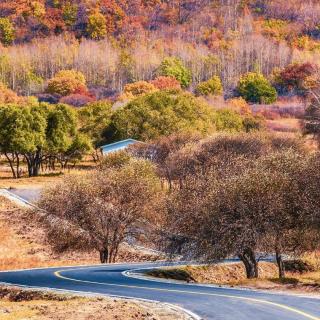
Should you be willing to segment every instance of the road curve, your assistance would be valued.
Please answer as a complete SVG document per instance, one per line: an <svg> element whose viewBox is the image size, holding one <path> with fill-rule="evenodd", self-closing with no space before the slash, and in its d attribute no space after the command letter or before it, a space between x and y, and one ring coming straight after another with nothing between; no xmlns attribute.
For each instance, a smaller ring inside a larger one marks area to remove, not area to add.
<svg viewBox="0 0 320 320"><path fill-rule="evenodd" d="M55 268L0 272L0 282L17 285L74 291L85 294L90 293L154 300L178 305L195 313L204 319L225 320L305 320L320 320L320 299L315 298L281 294L277 294L246 290L213 287L199 285L161 282L129 277L124 274L125 271L161 266L161 264L118 264L114 265L105 265L78 267Z"/></svg>

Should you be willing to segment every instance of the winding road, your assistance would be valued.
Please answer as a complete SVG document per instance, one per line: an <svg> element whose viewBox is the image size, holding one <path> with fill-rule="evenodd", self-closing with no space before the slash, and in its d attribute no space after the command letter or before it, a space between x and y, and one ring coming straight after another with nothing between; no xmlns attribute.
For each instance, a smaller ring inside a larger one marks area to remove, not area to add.
<svg viewBox="0 0 320 320"><path fill-rule="evenodd" d="M53 268L0 272L0 282L13 285L77 292L80 295L94 294L153 300L177 305L190 311L204 319L211 320L315 320L320 320L320 297L303 296L284 294L268 293L260 291L246 290L164 281L151 280L142 276L144 269L160 267L167 263L145 263L143 264L120 264L57 268ZM10 190L9 195L15 201L21 202L21 204L32 202L39 197L40 191L36 190L32 192L25 190Z"/></svg>
<svg viewBox="0 0 320 320"><path fill-rule="evenodd" d="M88 293L154 300L174 304L191 311L204 319L225 320L300 320L306 319L320 320L320 299L316 298L292 295L268 293L256 291L227 288L222 288L210 286L159 281L154 281L137 276L143 269L161 266L160 262L155 264L123 264L41 269L4 272L0 272L0 282L23 286L56 289L70 291L75 291L80 294L88 294Z"/></svg>

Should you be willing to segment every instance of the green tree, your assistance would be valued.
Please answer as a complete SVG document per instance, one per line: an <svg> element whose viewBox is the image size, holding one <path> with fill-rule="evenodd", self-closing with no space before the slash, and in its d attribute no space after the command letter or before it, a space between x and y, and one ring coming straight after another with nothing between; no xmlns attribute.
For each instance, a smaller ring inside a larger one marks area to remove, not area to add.
<svg viewBox="0 0 320 320"><path fill-rule="evenodd" d="M196 94L198 95L202 95L206 96L211 95L222 95L223 91L223 87L220 78L217 76L215 76L210 79L207 81L199 83L196 89Z"/></svg>
<svg viewBox="0 0 320 320"><path fill-rule="evenodd" d="M187 130L198 131L203 133L212 132L214 129L214 113L210 107L193 96L189 93L178 91L160 91L137 98L122 108L115 111L111 118L111 123L105 135L108 140L116 140L128 138L134 138L144 140L155 138L162 135L168 135L172 133Z"/></svg>
<svg viewBox="0 0 320 320"><path fill-rule="evenodd" d="M103 144L104 140L103 135L105 128L109 126L110 124L112 112L112 106L110 102L106 101L100 101L89 104L78 111L79 118L80 132L88 136L90 139L95 149L95 151L92 155L95 161L99 159L100 153L97 149Z"/></svg>
<svg viewBox="0 0 320 320"><path fill-rule="evenodd" d="M265 77L260 73L255 73L251 72L242 76L239 81L238 86L238 92L246 101L254 103L270 104L276 101L277 97L277 93L275 89Z"/></svg>
<svg viewBox="0 0 320 320"><path fill-rule="evenodd" d="M11 22L8 18L0 18L0 40L2 44L6 46L11 45L15 38L15 33L14 28Z"/></svg>
<svg viewBox="0 0 320 320"><path fill-rule="evenodd" d="M188 87L190 85L192 78L191 72L183 63L180 58L174 57L167 57L162 61L160 67L159 65L158 72L157 72L159 76L173 77L180 82L181 86L184 88Z"/></svg>
<svg viewBox="0 0 320 320"><path fill-rule="evenodd" d="M91 39L98 40L102 39L106 36L107 32L106 23L106 19L103 14L102 14L98 12L91 14L88 18L88 22L86 31L88 35Z"/></svg>
<svg viewBox="0 0 320 320"><path fill-rule="evenodd" d="M36 171L35 169L38 162L40 167L41 151L45 145L46 116L41 107L32 107L28 106L22 107L15 105L2 105L0 108L0 152L5 155L10 165L14 178L20 177L20 157L24 156L27 162L29 174L31 177Z"/></svg>

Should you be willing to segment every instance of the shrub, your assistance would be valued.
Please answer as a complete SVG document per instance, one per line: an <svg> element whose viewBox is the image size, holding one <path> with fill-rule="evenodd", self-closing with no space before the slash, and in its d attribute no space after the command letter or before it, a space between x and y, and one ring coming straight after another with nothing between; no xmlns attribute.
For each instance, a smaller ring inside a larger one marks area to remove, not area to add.
<svg viewBox="0 0 320 320"><path fill-rule="evenodd" d="M242 117L237 113L236 112L229 109L223 109L216 111L215 120L216 129L219 131L238 132L242 131L244 129Z"/></svg>
<svg viewBox="0 0 320 320"><path fill-rule="evenodd" d="M76 94L72 94L61 98L60 101L60 103L62 103L70 105L76 107L81 107L89 103L95 102L94 101L95 99L86 95Z"/></svg>
<svg viewBox="0 0 320 320"><path fill-rule="evenodd" d="M243 118L243 126L246 132L256 131L260 130L265 127L265 121L263 117L259 116L254 116L250 115Z"/></svg>
<svg viewBox="0 0 320 320"><path fill-rule="evenodd" d="M223 92L223 87L220 78L217 76L215 76L210 79L207 81L199 83L196 89L196 94L198 95L202 95L206 96L211 95L221 95Z"/></svg>
<svg viewBox="0 0 320 320"><path fill-rule="evenodd" d="M8 87L1 82L0 83L0 103L17 103L21 101L21 98L13 91L7 88Z"/></svg>
<svg viewBox="0 0 320 320"><path fill-rule="evenodd" d="M132 95L133 97L137 97L145 94L154 92L157 90L155 86L151 83L149 83L145 81L140 81L132 83L126 85L124 88L124 93L128 95Z"/></svg>
<svg viewBox="0 0 320 320"><path fill-rule="evenodd" d="M237 98L234 98L227 101L228 107L242 115L251 115L252 113L252 111L246 100L241 97Z"/></svg>
<svg viewBox="0 0 320 320"><path fill-rule="evenodd" d="M55 75L55 77L49 80L47 88L47 92L53 94L59 94L65 96L75 93L83 94L87 93L87 89L85 83L85 78L83 74L74 70L62 70Z"/></svg>
<svg viewBox="0 0 320 320"><path fill-rule="evenodd" d="M184 88L188 87L190 83L192 78L191 76L191 72L183 63L179 58L175 57L166 57L162 62L158 69L158 75L161 76L165 76L174 77L181 85Z"/></svg>
<svg viewBox="0 0 320 320"><path fill-rule="evenodd" d="M181 89L181 86L179 81L175 78L171 76L160 76L150 82L158 89L161 90L177 89Z"/></svg>
<svg viewBox="0 0 320 320"><path fill-rule="evenodd" d="M238 92L246 101L254 103L259 103L270 104L276 101L277 97L277 93L274 87L272 87L270 83L262 74L250 72L242 76L239 81L238 86Z"/></svg>

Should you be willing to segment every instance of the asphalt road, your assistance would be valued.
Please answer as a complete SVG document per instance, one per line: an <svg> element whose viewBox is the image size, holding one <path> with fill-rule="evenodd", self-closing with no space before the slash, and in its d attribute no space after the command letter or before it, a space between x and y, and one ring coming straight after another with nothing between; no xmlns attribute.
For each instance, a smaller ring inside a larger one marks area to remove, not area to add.
<svg viewBox="0 0 320 320"><path fill-rule="evenodd" d="M167 283L129 277L123 274L124 271L151 267L155 264L122 264L116 265L42 269L0 273L0 282L18 285L75 291L86 294L90 293L147 299L176 304L191 311L205 319L242 320L300 320L307 319L320 320L320 299L292 295L276 294L254 291L214 287L190 284Z"/></svg>
<svg viewBox="0 0 320 320"><path fill-rule="evenodd" d="M23 199L28 201L32 203L37 201L40 197L42 189L40 187L38 188L27 189L13 188L7 191L9 191L13 194L22 198Z"/></svg>

